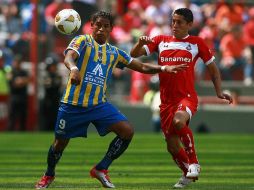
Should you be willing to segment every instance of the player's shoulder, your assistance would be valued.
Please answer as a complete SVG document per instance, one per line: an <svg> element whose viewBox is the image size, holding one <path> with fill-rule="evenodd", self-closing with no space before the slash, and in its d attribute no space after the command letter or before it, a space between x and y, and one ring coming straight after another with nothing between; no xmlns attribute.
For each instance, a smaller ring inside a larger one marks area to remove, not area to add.
<svg viewBox="0 0 254 190"><path fill-rule="evenodd" d="M78 35L73 38L72 43L80 44L82 42L86 42L91 41L91 39L89 35L85 34L86 35Z"/></svg>
<svg viewBox="0 0 254 190"><path fill-rule="evenodd" d="M204 41L201 37L197 36L193 36L191 34L187 40L193 42L200 43L204 43Z"/></svg>
<svg viewBox="0 0 254 190"><path fill-rule="evenodd" d="M173 36L169 35L156 35L158 36L154 36L153 39L160 41L169 41L173 39Z"/></svg>
<svg viewBox="0 0 254 190"><path fill-rule="evenodd" d="M123 52L127 54L128 53L124 50L114 45L110 44L108 44L109 46L108 50L112 52L110 53L122 53Z"/></svg>
<svg viewBox="0 0 254 190"><path fill-rule="evenodd" d="M120 51L124 51L122 50L116 46L112 44L108 43L107 44L107 51L110 51L112 53L118 53Z"/></svg>
<svg viewBox="0 0 254 190"><path fill-rule="evenodd" d="M128 56L128 54L125 50L121 49L118 47L109 43L107 43L107 51L106 49L107 53L113 54L117 55L115 54L120 55L127 54Z"/></svg>

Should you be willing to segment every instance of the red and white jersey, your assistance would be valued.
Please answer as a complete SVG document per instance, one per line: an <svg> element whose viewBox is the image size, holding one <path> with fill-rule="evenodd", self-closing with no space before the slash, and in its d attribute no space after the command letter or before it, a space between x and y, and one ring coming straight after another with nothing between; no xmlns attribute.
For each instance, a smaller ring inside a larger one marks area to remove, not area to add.
<svg viewBox="0 0 254 190"><path fill-rule="evenodd" d="M193 101L197 102L197 94L194 86L195 80L195 76L194 67L196 62L198 58L201 58L206 65L210 64L215 59L208 47L200 37L194 36L189 35L183 39L177 39L173 36L158 35L153 38L154 42L144 46L148 55L154 52L158 52L158 61L159 65L177 65L187 63L189 67L186 69L175 74L171 73L159 73L161 98L162 104L177 102L184 98L189 98Z"/></svg>

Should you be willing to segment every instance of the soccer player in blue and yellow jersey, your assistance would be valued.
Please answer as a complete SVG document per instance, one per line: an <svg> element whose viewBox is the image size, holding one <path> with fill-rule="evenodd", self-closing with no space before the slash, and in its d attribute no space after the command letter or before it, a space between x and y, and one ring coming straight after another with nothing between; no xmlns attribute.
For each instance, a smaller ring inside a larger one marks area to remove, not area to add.
<svg viewBox="0 0 254 190"><path fill-rule="evenodd" d="M101 182L104 187L111 188L115 187L110 181L108 174L108 168L114 160L118 158L127 148L133 136L133 129L125 116L121 113L111 104L107 101L106 94L106 90L113 71L114 67L122 68L126 67L144 73L152 73L165 72L174 73L179 72L187 67L185 63L177 66L162 66L146 63L142 63L130 57L128 54L107 42L113 27L113 20L111 14L103 11L94 14L91 19L92 35L81 35L74 38L66 49L64 62L66 66L70 71L69 79L62 98L55 127L55 139L48 152L47 162L48 164L47 170L41 179L36 185L36 189L47 188L54 179L55 173L55 167L68 143L71 138L87 136L87 126L91 123L95 126L100 136L104 136L110 132L114 132L116 136L111 142L105 155L99 163L91 169L90 173L91 177L96 178Z"/></svg>

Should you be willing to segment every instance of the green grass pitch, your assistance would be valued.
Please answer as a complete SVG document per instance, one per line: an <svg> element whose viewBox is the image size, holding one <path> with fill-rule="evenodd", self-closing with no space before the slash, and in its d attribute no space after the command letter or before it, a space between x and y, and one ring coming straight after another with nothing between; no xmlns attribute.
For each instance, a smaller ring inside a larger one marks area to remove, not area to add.
<svg viewBox="0 0 254 190"><path fill-rule="evenodd" d="M254 190L254 134L195 134L196 148L202 168L199 180L185 189L208 190ZM172 187L181 175L180 171L173 162L170 156L166 151L165 143L161 134L146 134L136 133L132 142L127 151L120 159L116 160L110 168L110 176L117 189L128 189L159 190L172 189ZM46 157L48 148L53 138L53 133L0 133L0 189L10 190L13 189L34 189L34 184L42 175L46 167ZM87 139L78 138L71 141L57 167L56 174L56 179L49 188L52 189L102 189L98 181L89 177L89 171L93 165L101 159L114 135L110 134L103 138L92 132L90 132Z"/></svg>

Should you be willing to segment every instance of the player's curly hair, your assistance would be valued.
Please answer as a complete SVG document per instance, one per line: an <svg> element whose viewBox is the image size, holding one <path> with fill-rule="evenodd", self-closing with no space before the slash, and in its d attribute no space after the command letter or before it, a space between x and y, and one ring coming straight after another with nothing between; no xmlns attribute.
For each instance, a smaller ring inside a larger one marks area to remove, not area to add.
<svg viewBox="0 0 254 190"><path fill-rule="evenodd" d="M97 12L91 16L91 21L94 23L95 22L97 18L101 17L109 20L110 21L110 25L113 26L114 22L113 24L114 20L112 15L111 14L111 13L104 11L100 11L98 12Z"/></svg>
<svg viewBox="0 0 254 190"><path fill-rule="evenodd" d="M193 14L191 10L187 8L178 8L180 9L176 9L173 13L173 15L175 14L183 16L186 21L186 22L191 23L189 22L193 22Z"/></svg>

